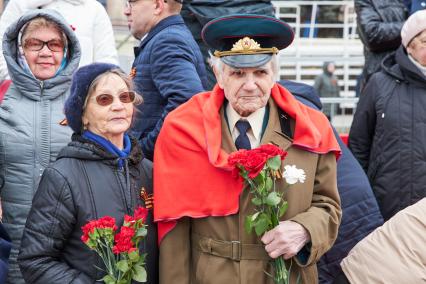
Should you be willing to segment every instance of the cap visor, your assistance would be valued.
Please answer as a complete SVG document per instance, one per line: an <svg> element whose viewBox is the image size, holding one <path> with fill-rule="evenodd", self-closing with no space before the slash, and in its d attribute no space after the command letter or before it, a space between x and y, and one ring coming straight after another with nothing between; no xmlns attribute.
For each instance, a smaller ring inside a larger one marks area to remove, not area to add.
<svg viewBox="0 0 426 284"><path fill-rule="evenodd" d="M234 68L238 68L259 67L263 65L264 65L270 61L272 57L272 54L252 54L248 55L235 55L225 56L220 58L224 63Z"/></svg>

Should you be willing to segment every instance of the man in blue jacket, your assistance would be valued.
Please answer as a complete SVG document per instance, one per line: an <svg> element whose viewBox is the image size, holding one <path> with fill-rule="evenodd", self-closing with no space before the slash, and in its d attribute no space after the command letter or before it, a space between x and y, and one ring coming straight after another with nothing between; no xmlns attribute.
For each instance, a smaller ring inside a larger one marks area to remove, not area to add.
<svg viewBox="0 0 426 284"><path fill-rule="evenodd" d="M135 48L135 60L131 70L136 92L142 95L145 102L139 106L139 111L136 115L132 129L132 133L139 140L145 155L148 159L153 160L154 145L165 118L168 113L197 93L204 91L204 86L206 79L204 62L199 48L179 13L182 7L182 0L156 0L150 1L128 0L124 12L127 18L130 31L133 36L141 41L139 47Z"/></svg>

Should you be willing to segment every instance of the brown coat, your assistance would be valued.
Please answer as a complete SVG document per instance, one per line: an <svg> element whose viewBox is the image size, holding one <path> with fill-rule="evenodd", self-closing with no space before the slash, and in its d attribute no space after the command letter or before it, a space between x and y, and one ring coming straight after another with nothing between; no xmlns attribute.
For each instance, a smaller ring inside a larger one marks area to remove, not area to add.
<svg viewBox="0 0 426 284"><path fill-rule="evenodd" d="M255 233L247 234L244 228L244 217L255 212L251 200L251 195L248 190L243 190L240 199L239 213L226 217L184 218L180 219L175 228L165 236L161 243L160 250L160 283L166 284L173 283L228 284L239 283L273 283L272 278L266 275L264 271L271 271L271 260L266 253L260 239ZM310 232L312 245L310 257L304 265L293 262L292 284L295 280L299 270L303 283L312 284L318 282L316 263L319 259L332 245L336 237L341 216L340 201L337 190L336 175L336 161L333 153L321 155L305 151L292 146L291 139L282 133L276 105L270 100L270 114L268 124L260 144L274 143L289 152L284 163L294 165L304 170L307 177L305 183L298 183L289 187L286 193L286 198L289 202L289 208L283 219L289 219L301 224ZM222 124L222 147L229 152L234 152L236 149L221 109ZM282 180L278 187L286 191L286 186Z"/></svg>

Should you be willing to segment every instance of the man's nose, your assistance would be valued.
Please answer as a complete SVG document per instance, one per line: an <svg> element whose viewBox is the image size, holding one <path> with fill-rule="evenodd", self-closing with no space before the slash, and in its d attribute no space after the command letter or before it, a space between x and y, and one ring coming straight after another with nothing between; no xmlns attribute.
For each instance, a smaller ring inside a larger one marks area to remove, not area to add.
<svg viewBox="0 0 426 284"><path fill-rule="evenodd" d="M130 5L125 5L123 11L124 15L127 16L131 14L131 9Z"/></svg>
<svg viewBox="0 0 426 284"><path fill-rule="evenodd" d="M247 90L255 90L257 87L256 81L254 77L252 76L248 76L247 79L244 84L244 89Z"/></svg>

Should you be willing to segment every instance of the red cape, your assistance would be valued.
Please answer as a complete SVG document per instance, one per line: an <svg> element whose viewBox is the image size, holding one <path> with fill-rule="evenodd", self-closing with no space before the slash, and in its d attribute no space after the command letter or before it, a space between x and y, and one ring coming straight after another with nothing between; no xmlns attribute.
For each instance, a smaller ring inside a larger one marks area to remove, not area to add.
<svg viewBox="0 0 426 284"><path fill-rule="evenodd" d="M165 120L155 146L154 163L154 218L158 225L158 236L159 242L175 225L177 219L186 216L194 218L200 218L210 216L225 216L237 213L239 208L239 195L243 188L241 179L232 178L230 166L226 163L229 155L221 147L221 128L220 109L224 100L224 92L216 85L212 91L198 94L169 114ZM306 106L295 99L293 95L282 86L275 84L271 91L271 96L279 107L295 120L295 128L293 145L311 152L323 154L333 151L338 159L340 152L340 148L328 121L322 113Z"/></svg>

